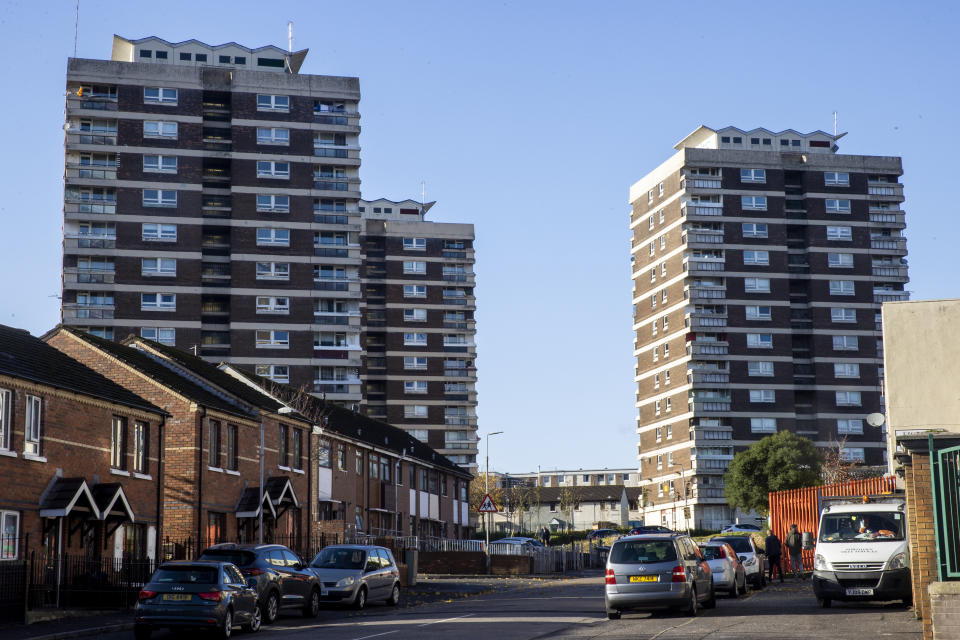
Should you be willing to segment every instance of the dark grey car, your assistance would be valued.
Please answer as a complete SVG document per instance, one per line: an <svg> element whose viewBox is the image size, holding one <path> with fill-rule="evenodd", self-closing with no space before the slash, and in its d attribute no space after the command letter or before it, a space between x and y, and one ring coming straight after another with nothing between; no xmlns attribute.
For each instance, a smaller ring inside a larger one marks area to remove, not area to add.
<svg viewBox="0 0 960 640"><path fill-rule="evenodd" d="M236 624L250 631L259 631L261 623L261 613L256 601L256 592L245 580L237 567L228 562L180 561L163 563L139 593L135 620L134 633L136 640L149 640L152 631L161 628L199 628L212 630L224 640L230 637Z"/></svg>
<svg viewBox="0 0 960 640"><path fill-rule="evenodd" d="M621 538L613 543L607 560L605 583L605 603L608 619L618 619L624 610L648 611L672 608L682 610L688 615L696 615L698 605L709 609L717 605L711 570L694 542L687 535L673 534L647 534Z"/></svg>
<svg viewBox="0 0 960 640"><path fill-rule="evenodd" d="M351 604L358 609L364 608L368 601L383 601L390 605L398 605L400 593L399 571L391 551L384 547L368 545L333 545L323 549L311 562L310 567L320 583L322 600L326 602L339 602Z"/></svg>
<svg viewBox="0 0 960 640"><path fill-rule="evenodd" d="M258 604L261 609L263 622L268 625L274 622L282 608L297 608L305 617L316 617L320 612L320 585L313 574L296 554L285 546L276 544L245 544L223 543L207 548L200 556L200 560L225 561L235 564L247 579L254 578Z"/></svg>

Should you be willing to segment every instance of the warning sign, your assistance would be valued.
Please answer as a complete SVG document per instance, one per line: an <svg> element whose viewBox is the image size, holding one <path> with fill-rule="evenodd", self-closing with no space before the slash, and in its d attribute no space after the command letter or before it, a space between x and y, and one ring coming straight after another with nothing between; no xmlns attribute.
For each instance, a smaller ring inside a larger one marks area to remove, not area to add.
<svg viewBox="0 0 960 640"><path fill-rule="evenodd" d="M486 494L477 509L478 513L497 513L499 510L494 503L490 494Z"/></svg>

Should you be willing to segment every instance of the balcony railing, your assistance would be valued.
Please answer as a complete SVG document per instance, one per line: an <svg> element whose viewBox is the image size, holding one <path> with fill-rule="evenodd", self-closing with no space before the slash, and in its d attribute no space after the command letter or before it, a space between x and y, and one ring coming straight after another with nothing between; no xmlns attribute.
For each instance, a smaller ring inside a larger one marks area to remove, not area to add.
<svg viewBox="0 0 960 640"><path fill-rule="evenodd" d="M690 300L699 299L724 299L726 294L726 287L689 287L687 290Z"/></svg>
<svg viewBox="0 0 960 640"><path fill-rule="evenodd" d="M688 189L692 188L697 189L720 189L722 186L722 182L720 177L701 176L688 176L690 175L682 177L680 187L682 189Z"/></svg>
<svg viewBox="0 0 960 640"><path fill-rule="evenodd" d="M728 345L724 344L698 344L694 343L688 347L689 355L701 356L728 355Z"/></svg>
<svg viewBox="0 0 960 640"><path fill-rule="evenodd" d="M690 321L690 328L702 328L723 327L727 327L727 318L724 314L723 316L691 316Z"/></svg>
<svg viewBox="0 0 960 640"><path fill-rule="evenodd" d="M93 165L69 165L66 170L66 177L80 179L113 180L117 180L117 170L115 165L105 165L101 166Z"/></svg>
<svg viewBox="0 0 960 640"><path fill-rule="evenodd" d="M885 211L871 211L869 214L869 220L872 222L892 224L905 224L904 212L900 211L893 211L889 212Z"/></svg>
<svg viewBox="0 0 960 640"><path fill-rule="evenodd" d="M907 278L907 266L872 266L872 274L875 276Z"/></svg>
<svg viewBox="0 0 960 640"><path fill-rule="evenodd" d="M723 216L723 207L722 203L697 202L684 201L681 206L681 216Z"/></svg>
<svg viewBox="0 0 960 640"><path fill-rule="evenodd" d="M898 237L873 237L871 240L871 249L896 250L905 251L906 238Z"/></svg>
<svg viewBox="0 0 960 640"><path fill-rule="evenodd" d="M902 292L877 292L875 291L873 295L875 303L879 303L895 301L903 301L909 299L909 292L904 291Z"/></svg>
<svg viewBox="0 0 960 640"><path fill-rule="evenodd" d="M78 269L73 270L65 270L65 276L68 282L85 283L113 283L115 276L115 270Z"/></svg>
<svg viewBox="0 0 960 640"><path fill-rule="evenodd" d="M99 145L106 146L115 146L117 143L117 133L99 133L83 132L73 129L67 129L67 140L68 144Z"/></svg>
<svg viewBox="0 0 960 640"><path fill-rule="evenodd" d="M64 318L77 319L114 319L114 305L84 305L73 303L67 303L63 305L63 312Z"/></svg>
<svg viewBox="0 0 960 640"><path fill-rule="evenodd" d="M902 185L898 184L881 183L879 184L868 184L868 195L891 196L902 195Z"/></svg>
<svg viewBox="0 0 960 640"><path fill-rule="evenodd" d="M695 401L688 404L688 410L695 412L715 412L730 411L731 405L729 401Z"/></svg>
<svg viewBox="0 0 960 640"><path fill-rule="evenodd" d="M691 375L691 380L693 384L708 383L720 383L724 384L729 383L729 373L711 372L700 372L694 371Z"/></svg>
<svg viewBox="0 0 960 640"><path fill-rule="evenodd" d="M724 242L724 234L722 230L713 231L705 230L693 230L684 233L683 238L684 243L721 244Z"/></svg>
<svg viewBox="0 0 960 640"><path fill-rule="evenodd" d="M75 234L68 234L64 237L72 242L75 242L74 246L78 248L94 248L113 249L116 245L116 240L115 236L111 237L83 236ZM67 243L68 248L72 243Z"/></svg>
<svg viewBox="0 0 960 640"><path fill-rule="evenodd" d="M708 271L710 272L721 271L725 269L725 260L721 259L716 261L705 261L697 259L699 260L691 260L687 263L689 272L704 272Z"/></svg>
<svg viewBox="0 0 960 640"><path fill-rule="evenodd" d="M444 416L444 425L472 425L476 419L476 416L472 415L468 415L464 416Z"/></svg>

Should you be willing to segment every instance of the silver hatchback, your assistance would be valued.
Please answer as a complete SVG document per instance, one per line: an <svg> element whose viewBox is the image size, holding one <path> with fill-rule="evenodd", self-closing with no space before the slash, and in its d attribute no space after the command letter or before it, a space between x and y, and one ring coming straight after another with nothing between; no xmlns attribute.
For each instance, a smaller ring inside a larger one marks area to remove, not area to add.
<svg viewBox="0 0 960 640"><path fill-rule="evenodd" d="M674 608L694 617L698 607L711 608L717 605L711 571L696 545L688 536L679 534L646 534L622 538L613 543L607 561L605 581L605 604L608 619L618 619L622 611L629 610L649 611Z"/></svg>
<svg viewBox="0 0 960 640"><path fill-rule="evenodd" d="M363 609L369 601L383 601L390 605L395 605L399 602L400 592L399 570L390 550L384 547L368 545L335 545L326 547L314 558L309 567L320 583L321 587L321 600L325 602L338 602L350 604L357 609Z"/></svg>

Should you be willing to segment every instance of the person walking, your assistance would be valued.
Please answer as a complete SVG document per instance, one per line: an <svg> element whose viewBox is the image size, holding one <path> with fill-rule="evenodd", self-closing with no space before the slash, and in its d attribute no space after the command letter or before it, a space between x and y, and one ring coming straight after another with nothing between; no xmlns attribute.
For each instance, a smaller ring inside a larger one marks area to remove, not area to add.
<svg viewBox="0 0 960 640"><path fill-rule="evenodd" d="M784 541L785 545L789 551L791 571L798 580L804 579L804 572L802 558L802 536L796 524L791 524L787 535Z"/></svg>
<svg viewBox="0 0 960 640"><path fill-rule="evenodd" d="M545 525L542 529L542 533L541 537L543 542L545 546L549 546L550 538L551 537L549 529Z"/></svg>
<svg viewBox="0 0 960 640"><path fill-rule="evenodd" d="M771 529L769 534L765 539L765 549L769 560L768 581L773 582L774 569L776 568L781 583L784 583L783 568L781 564L782 547L779 539Z"/></svg>

